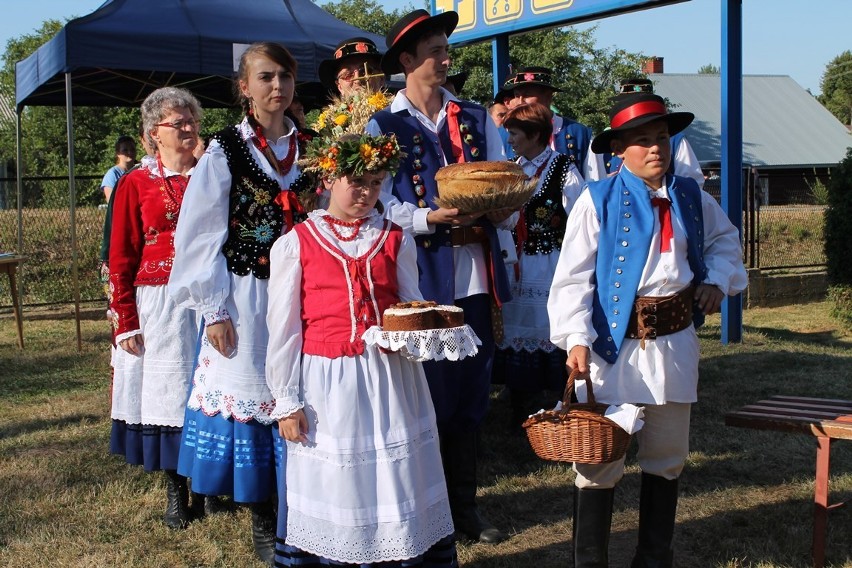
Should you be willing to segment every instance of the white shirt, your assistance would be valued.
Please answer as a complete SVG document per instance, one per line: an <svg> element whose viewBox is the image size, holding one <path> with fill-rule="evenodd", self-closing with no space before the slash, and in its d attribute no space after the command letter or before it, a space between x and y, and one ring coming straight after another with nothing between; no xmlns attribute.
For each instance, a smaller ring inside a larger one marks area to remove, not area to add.
<svg viewBox="0 0 852 568"><path fill-rule="evenodd" d="M694 402L697 398L698 364L698 341L694 326L646 342L643 350L638 339L625 339L615 364L607 363L593 351L591 355L591 376L596 398L601 403L663 404L667 402ZM596 257L601 226L590 193L584 190L570 213L563 244L550 292L548 303L552 342L568 351L576 345L591 347L597 335L592 325ZM704 238L704 259L708 272L704 283L716 285L725 295L734 295L745 289L749 280L743 265L739 234L713 197L701 191ZM670 252L660 253L660 230L658 212L654 210L654 232L637 291L637 296L671 296L690 284L693 276L687 260L685 230L677 216L671 215L674 235ZM668 197L668 190L664 185L660 190L652 191L652 196ZM578 397L585 401L585 386L578 387Z"/></svg>

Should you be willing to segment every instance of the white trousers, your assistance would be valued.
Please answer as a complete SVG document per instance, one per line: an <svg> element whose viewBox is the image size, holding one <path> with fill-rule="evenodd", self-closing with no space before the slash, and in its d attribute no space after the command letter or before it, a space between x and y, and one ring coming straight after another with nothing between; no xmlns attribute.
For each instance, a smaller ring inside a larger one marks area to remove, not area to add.
<svg viewBox="0 0 852 568"><path fill-rule="evenodd" d="M644 405L644 427L634 435L638 443L638 452L637 457L641 470L645 473L659 476L669 480L678 478L682 470L689 451L689 431L691 403L678 403L671 402L661 405ZM625 457L607 464L574 464L574 469L577 474L574 484L579 488L596 488L605 489L612 488L623 478Z"/></svg>

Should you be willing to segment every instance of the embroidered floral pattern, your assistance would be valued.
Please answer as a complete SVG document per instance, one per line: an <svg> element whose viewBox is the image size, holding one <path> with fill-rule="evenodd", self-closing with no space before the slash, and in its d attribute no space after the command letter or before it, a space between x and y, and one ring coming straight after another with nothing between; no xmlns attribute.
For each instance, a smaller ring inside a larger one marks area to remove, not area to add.
<svg viewBox="0 0 852 568"><path fill-rule="evenodd" d="M567 216L562 204L562 189L566 180L570 165L569 159L563 155L558 155L551 164L539 189L528 202L524 208L527 225L527 237L523 244L523 253L529 255L542 254L548 254L561 248L564 235ZM517 234L513 231L515 238L517 243Z"/></svg>

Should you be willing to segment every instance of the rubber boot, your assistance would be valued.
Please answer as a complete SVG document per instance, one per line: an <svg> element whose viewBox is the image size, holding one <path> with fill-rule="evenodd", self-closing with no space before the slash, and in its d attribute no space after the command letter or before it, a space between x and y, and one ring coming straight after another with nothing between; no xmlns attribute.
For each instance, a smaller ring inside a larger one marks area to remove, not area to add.
<svg viewBox="0 0 852 568"><path fill-rule="evenodd" d="M257 556L268 566L274 566L275 548L275 541L277 522L275 512L271 503L268 502L250 503L251 516L252 518L252 538L255 551Z"/></svg>
<svg viewBox="0 0 852 568"><path fill-rule="evenodd" d="M489 544L496 544L507 539L508 535L498 529L481 516L476 503L477 479L477 431L466 431L446 434L441 436L442 457L446 476L450 504L455 530L473 541Z"/></svg>
<svg viewBox="0 0 852 568"><path fill-rule="evenodd" d="M671 568L673 563L673 554L672 545L678 497L678 479L668 480L659 476L643 473L641 480L639 525L639 540L635 555L630 568Z"/></svg>
<svg viewBox="0 0 852 568"><path fill-rule="evenodd" d="M613 507L614 489L580 489L574 486L573 534L574 560L574 568L608 568L608 549Z"/></svg>
<svg viewBox="0 0 852 568"><path fill-rule="evenodd" d="M164 470L167 486L167 505L164 517L164 522L169 528L177 530L184 529L188 526L189 520L189 493L187 483L187 478L179 474L174 470Z"/></svg>

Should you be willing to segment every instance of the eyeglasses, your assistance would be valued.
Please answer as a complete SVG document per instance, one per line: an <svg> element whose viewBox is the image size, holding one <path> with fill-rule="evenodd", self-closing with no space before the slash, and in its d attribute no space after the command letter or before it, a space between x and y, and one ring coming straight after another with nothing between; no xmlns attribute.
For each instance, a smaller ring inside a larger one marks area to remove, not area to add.
<svg viewBox="0 0 852 568"><path fill-rule="evenodd" d="M192 130L198 127L198 121L194 119L181 119L171 122L157 123L156 126L168 127L173 128L177 130L185 130L188 128Z"/></svg>
<svg viewBox="0 0 852 568"><path fill-rule="evenodd" d="M374 67L368 67L365 69L359 69L356 71L346 70L337 75L337 80L348 82L352 82L356 80L363 80L381 76L384 76L381 70Z"/></svg>

